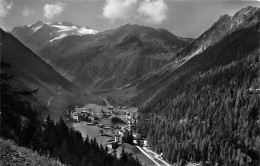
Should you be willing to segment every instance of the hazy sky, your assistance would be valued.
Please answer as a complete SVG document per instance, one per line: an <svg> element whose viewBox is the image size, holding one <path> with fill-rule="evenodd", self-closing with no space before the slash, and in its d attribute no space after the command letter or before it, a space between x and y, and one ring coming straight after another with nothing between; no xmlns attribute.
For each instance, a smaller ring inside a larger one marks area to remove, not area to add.
<svg viewBox="0 0 260 166"><path fill-rule="evenodd" d="M213 23L217 21L220 16L224 14L234 15L234 13L244 7L251 6L260 7L260 1L232 1L220 0L218 1L212 0L142 0L0 0L0 27L9 31L16 26L35 23L37 21L41 20L45 22L60 21L66 20L76 24L89 27L99 31L116 28L127 23L143 25L158 28L163 28L168 30L178 36L185 37L198 37L203 32L210 27Z"/></svg>

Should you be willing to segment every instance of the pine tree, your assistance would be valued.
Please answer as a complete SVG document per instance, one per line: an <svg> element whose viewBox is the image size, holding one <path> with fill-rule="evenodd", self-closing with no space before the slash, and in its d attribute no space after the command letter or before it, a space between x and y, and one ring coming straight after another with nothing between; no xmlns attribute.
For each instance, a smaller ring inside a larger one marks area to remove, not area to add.
<svg viewBox="0 0 260 166"><path fill-rule="evenodd" d="M127 153L126 155L124 148L121 153L120 160L124 162L127 162L128 161L127 157Z"/></svg>

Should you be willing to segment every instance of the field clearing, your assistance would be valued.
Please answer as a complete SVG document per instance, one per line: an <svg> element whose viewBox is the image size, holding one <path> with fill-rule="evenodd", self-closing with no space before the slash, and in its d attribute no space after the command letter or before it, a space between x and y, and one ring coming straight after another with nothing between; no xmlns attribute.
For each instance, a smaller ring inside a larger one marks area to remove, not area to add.
<svg viewBox="0 0 260 166"><path fill-rule="evenodd" d="M114 132L110 129L101 129L107 134L111 134L111 136L100 136L100 134L99 132L101 128L91 125L87 125L87 122L81 121L83 122L73 123L69 123L68 125L76 130L80 131L81 132L83 137L85 138L88 134L88 137L93 139L95 136L97 141L100 145L100 143L105 146L107 144L112 140L114 140L113 133Z"/></svg>
<svg viewBox="0 0 260 166"><path fill-rule="evenodd" d="M123 109L128 113L137 113L138 112L138 108L136 107L130 107L126 109Z"/></svg>
<svg viewBox="0 0 260 166"><path fill-rule="evenodd" d="M111 119L109 118L102 118L101 122L100 123L100 124L105 125L110 125L111 123Z"/></svg>
<svg viewBox="0 0 260 166"><path fill-rule="evenodd" d="M96 113L97 113L97 114L101 112L102 108L104 110L102 111L107 111L107 107L106 106L102 106L97 104L91 104L89 103L85 105L84 106L85 109L89 109L92 111L90 112Z"/></svg>

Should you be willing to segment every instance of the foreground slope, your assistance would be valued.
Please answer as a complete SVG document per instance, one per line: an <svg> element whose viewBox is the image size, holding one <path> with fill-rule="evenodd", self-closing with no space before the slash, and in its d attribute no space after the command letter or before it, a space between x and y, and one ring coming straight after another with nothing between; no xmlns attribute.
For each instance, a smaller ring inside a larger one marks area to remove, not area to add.
<svg viewBox="0 0 260 166"><path fill-rule="evenodd" d="M45 157L40 155L36 152L34 152L30 149L18 146L13 141L7 140L3 140L1 137L0 140L0 165L11 165L22 166L26 165L31 166L39 165L46 166L65 166L65 165L60 163L60 162L50 158Z"/></svg>
<svg viewBox="0 0 260 166"><path fill-rule="evenodd" d="M70 82L64 78L45 62L42 60L14 37L10 34L5 32L1 28L1 60L10 64L11 66L7 71L14 76L12 83L13 86L19 89L26 89L30 90L39 89L38 93L36 95L37 100L33 100L37 103L45 106L55 114L60 115L68 105L73 103L80 102L86 99L84 95L81 94L79 89L74 85Z"/></svg>
<svg viewBox="0 0 260 166"><path fill-rule="evenodd" d="M201 53L195 56L171 73L174 78L153 98L144 104L140 109L140 117L138 131L148 138L149 145L157 151L163 153L165 159L172 163L183 164L190 161L201 162L205 165L221 165L238 166L251 165L255 166L259 165L260 159L259 153L260 151L260 93L260 72L260 24L259 21L249 27L241 28L229 34L221 40Z"/></svg>

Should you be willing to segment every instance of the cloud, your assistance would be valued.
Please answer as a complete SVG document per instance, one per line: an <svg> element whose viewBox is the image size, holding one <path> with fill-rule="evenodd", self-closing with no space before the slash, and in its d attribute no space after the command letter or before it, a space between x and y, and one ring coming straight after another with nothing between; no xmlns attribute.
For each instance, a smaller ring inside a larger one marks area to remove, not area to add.
<svg viewBox="0 0 260 166"><path fill-rule="evenodd" d="M27 17L36 13L35 12L33 9L31 9L27 6L26 5L22 12L22 15Z"/></svg>
<svg viewBox="0 0 260 166"><path fill-rule="evenodd" d="M137 0L106 0L105 6L103 8L103 13L102 13L104 17L109 19L113 22L118 19L126 19L130 17L133 13L135 9L135 6L137 2Z"/></svg>
<svg viewBox="0 0 260 166"><path fill-rule="evenodd" d="M144 17L146 22L154 24L159 24L163 22L163 21L167 19L167 15L168 11L169 10L167 4L163 1L165 0L143 0L145 1L141 2L137 10L138 13L143 17Z"/></svg>
<svg viewBox="0 0 260 166"><path fill-rule="evenodd" d="M58 15L62 13L63 12L66 5L65 3L58 3L60 2L53 4L45 4L44 9L43 7L44 17L46 17L48 19L52 19L53 17Z"/></svg>
<svg viewBox="0 0 260 166"><path fill-rule="evenodd" d="M142 19L146 22L153 24L159 24L163 22L163 21L167 19L167 15L169 10L167 4L163 1L165 0L106 0L105 4L103 8L103 12L102 14L105 18L109 19L113 22L112 23L116 20L125 20L130 18L131 17L138 17Z"/></svg>
<svg viewBox="0 0 260 166"><path fill-rule="evenodd" d="M5 0L0 0L0 18L4 18L12 7L13 4L11 0L9 3Z"/></svg>

